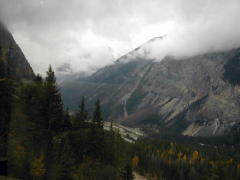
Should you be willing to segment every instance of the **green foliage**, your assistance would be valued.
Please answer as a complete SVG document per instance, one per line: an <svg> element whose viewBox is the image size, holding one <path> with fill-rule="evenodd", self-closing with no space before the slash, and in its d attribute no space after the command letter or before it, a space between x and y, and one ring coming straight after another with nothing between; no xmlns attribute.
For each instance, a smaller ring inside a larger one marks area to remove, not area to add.
<svg viewBox="0 0 240 180"><path fill-rule="evenodd" d="M193 180L209 180L216 179L221 180L232 179L236 179L238 170L239 158L240 152L238 147L234 148L235 150L231 152L228 149L225 153L222 148L217 146L216 147L212 146L211 152L215 148L217 148L214 156L205 149L202 148L201 152L188 146L161 140L152 140L144 139L144 141L141 140L136 143L135 148L135 153L139 158L138 169L141 173L149 175L153 177L163 178L175 180L182 180L186 179ZM226 150L226 146L224 149Z"/></svg>
<svg viewBox="0 0 240 180"><path fill-rule="evenodd" d="M80 106L79 104L79 109L77 113L76 112L75 123L75 127L78 128L82 128L86 127L86 122L88 119L88 112L85 108L85 101L83 96L82 98Z"/></svg>
<svg viewBox="0 0 240 180"><path fill-rule="evenodd" d="M131 151L129 144L124 141L119 135L113 131L109 132L104 131L103 126L103 119L99 99L95 105L95 109L92 118L88 117L83 97L78 114L72 115L67 111L63 112L61 97L53 70L50 66L45 79L38 75L35 77L34 81L23 84L16 93L16 98L13 99L13 110L11 114L12 118L9 135L9 149L8 153L9 161L9 175L23 179L45 179L49 180L54 179L64 180L81 179L112 180L120 178L120 171L127 163L130 159L129 155Z"/></svg>
<svg viewBox="0 0 240 180"><path fill-rule="evenodd" d="M115 168L109 165L105 165L99 162L92 159L89 159L85 162L84 162L78 166L78 167L72 174L72 178L75 180L87 180L85 179L92 180L108 180L117 179L117 172Z"/></svg>
<svg viewBox="0 0 240 180"><path fill-rule="evenodd" d="M95 105L95 109L93 115L93 124L96 124L98 128L103 128L103 119L101 111L100 102L100 100L98 99Z"/></svg>
<svg viewBox="0 0 240 180"><path fill-rule="evenodd" d="M139 140L136 144L130 144L124 141L119 134L112 129L105 132L100 100L96 102L92 117L88 116L88 112L83 97L77 113L73 115L68 110L64 111L61 98L55 76L50 66L45 79L38 75L35 77L34 81L26 83L17 89L14 99L7 90L11 89L6 82L9 82L4 61L0 61L0 93L6 93L0 104L0 110L2 114L0 123L2 123L1 132L6 134L9 138L8 145L9 175L23 179L50 180L54 179L63 180L134 180L133 171L137 171L140 173L155 179L188 180L231 180L240 178L240 155L239 146L226 143L223 144L223 139L188 138L180 136L167 136L153 135L148 139ZM239 136L238 128L233 136ZM3 105L3 101L8 104L7 108ZM199 142L205 143L205 146L199 145ZM163 141L162 138L168 139Z"/></svg>
<svg viewBox="0 0 240 180"><path fill-rule="evenodd" d="M48 130L52 132L52 133L56 133L61 130L61 126L63 115L63 104L61 99L61 95L57 86L56 79L56 78L52 69L50 65L49 68L47 72L47 76L45 80L44 87L44 104L43 108L45 117L45 120L48 124Z"/></svg>
<svg viewBox="0 0 240 180"><path fill-rule="evenodd" d="M71 117L69 113L69 112L68 108L64 114L64 119L63 123L62 130L67 131L67 130L71 130L72 126L71 119Z"/></svg>
<svg viewBox="0 0 240 180"><path fill-rule="evenodd" d="M30 172L33 179L33 180L37 180L42 178L45 175L46 169L45 170L44 158L42 154L40 157L36 158L35 157L31 163L31 167Z"/></svg>

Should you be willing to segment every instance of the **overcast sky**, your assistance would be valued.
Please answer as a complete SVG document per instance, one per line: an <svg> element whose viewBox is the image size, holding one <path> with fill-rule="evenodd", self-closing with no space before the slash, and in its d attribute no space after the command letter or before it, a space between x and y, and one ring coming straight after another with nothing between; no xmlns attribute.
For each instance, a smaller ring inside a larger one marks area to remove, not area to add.
<svg viewBox="0 0 240 180"><path fill-rule="evenodd" d="M172 54L177 56L184 55L193 55L209 51L215 51L234 48L240 46L240 0L0 0L0 17L12 32L17 42L21 47L27 58L36 72L44 72L50 63L60 71L67 70L75 72L84 71L92 71L107 64L111 63L117 58L150 39L157 36L167 35L163 43L157 43L153 46L151 55L159 60L166 54Z"/></svg>

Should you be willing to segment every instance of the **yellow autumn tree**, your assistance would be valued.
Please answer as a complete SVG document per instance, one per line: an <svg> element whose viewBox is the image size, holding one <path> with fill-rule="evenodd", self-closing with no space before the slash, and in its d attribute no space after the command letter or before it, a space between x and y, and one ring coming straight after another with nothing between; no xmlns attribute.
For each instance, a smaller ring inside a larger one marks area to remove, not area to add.
<svg viewBox="0 0 240 180"><path fill-rule="evenodd" d="M238 169L240 169L240 162L237 166Z"/></svg>
<svg viewBox="0 0 240 180"><path fill-rule="evenodd" d="M180 151L178 154L178 159L181 159L183 155Z"/></svg>
<svg viewBox="0 0 240 180"><path fill-rule="evenodd" d="M231 166L233 163L233 159L229 159L227 162L228 166Z"/></svg>
<svg viewBox="0 0 240 180"><path fill-rule="evenodd" d="M174 153L175 152L171 149L169 149L168 152L169 155L173 155Z"/></svg>
<svg viewBox="0 0 240 180"><path fill-rule="evenodd" d="M182 159L185 161L187 161L187 156L188 155L184 154Z"/></svg>
<svg viewBox="0 0 240 180"><path fill-rule="evenodd" d="M195 150L192 155L190 162L190 163L194 163L200 160L201 158L200 153L199 152Z"/></svg>
<svg viewBox="0 0 240 180"><path fill-rule="evenodd" d="M212 167L213 166L215 165L214 161L209 161L209 163Z"/></svg>
<svg viewBox="0 0 240 180"><path fill-rule="evenodd" d="M40 157L36 158L35 157L31 163L31 170L30 168L32 178L34 179L32 180L37 180L44 176L46 171L44 163L44 159L43 155L40 155Z"/></svg>
<svg viewBox="0 0 240 180"><path fill-rule="evenodd" d="M139 157L138 156L134 156L132 159L132 166L133 168L137 168L139 163Z"/></svg>
<svg viewBox="0 0 240 180"><path fill-rule="evenodd" d="M11 155L14 160L14 166L15 166L20 169L23 168L24 168L24 164L26 156L26 149L22 142L15 139L11 139L9 142L9 144L10 148L9 148Z"/></svg>

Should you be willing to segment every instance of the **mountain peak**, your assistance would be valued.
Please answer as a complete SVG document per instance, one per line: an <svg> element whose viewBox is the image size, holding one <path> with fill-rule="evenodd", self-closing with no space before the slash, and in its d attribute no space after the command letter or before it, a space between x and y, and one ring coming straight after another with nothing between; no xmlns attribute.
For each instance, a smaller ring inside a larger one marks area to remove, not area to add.
<svg viewBox="0 0 240 180"><path fill-rule="evenodd" d="M148 56L150 52L150 50L148 46L152 44L152 43L156 43L156 42L164 40L164 39L168 36L165 35L161 36L155 37L147 41L141 45L131 51L125 55L120 57L120 58L115 61L118 63L125 63L131 61L142 60L143 58L145 59L149 58L149 60L152 59L148 57Z"/></svg>
<svg viewBox="0 0 240 180"><path fill-rule="evenodd" d="M168 36L166 35L161 36L155 37L146 42L147 43L154 42L160 40L162 40Z"/></svg>

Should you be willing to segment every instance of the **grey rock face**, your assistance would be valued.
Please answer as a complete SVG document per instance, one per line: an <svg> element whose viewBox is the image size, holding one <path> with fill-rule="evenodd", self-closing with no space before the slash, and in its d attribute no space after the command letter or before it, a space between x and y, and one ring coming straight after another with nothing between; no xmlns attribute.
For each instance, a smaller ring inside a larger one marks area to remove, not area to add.
<svg viewBox="0 0 240 180"><path fill-rule="evenodd" d="M10 32L0 23L0 42L1 58L3 58L10 67L11 72L13 79L18 80L16 81L23 80L29 80L33 78L34 76L34 74L32 69L21 50L17 44L16 43Z"/></svg>
<svg viewBox="0 0 240 180"><path fill-rule="evenodd" d="M240 89L238 85L230 83L225 73L225 68L233 59L239 61L240 55L240 50L236 49L227 52L211 53L188 58L184 58L177 60L172 57L167 57L160 62L156 62L152 60L127 55L122 57L114 64L99 70L90 77L82 81L79 81L78 90L76 94L69 92L71 98L79 100L81 96L85 96L92 104L99 97L102 102L104 113L108 120L112 120L130 126L137 126L141 125L154 124L173 132L191 136L216 136L228 133L234 125L240 121L240 108L239 103ZM67 84L63 88L66 93L67 90ZM64 98L70 98L65 93ZM134 52L129 53L134 55Z"/></svg>

